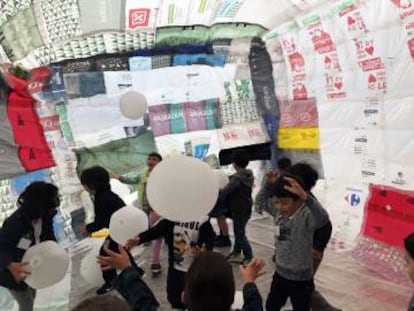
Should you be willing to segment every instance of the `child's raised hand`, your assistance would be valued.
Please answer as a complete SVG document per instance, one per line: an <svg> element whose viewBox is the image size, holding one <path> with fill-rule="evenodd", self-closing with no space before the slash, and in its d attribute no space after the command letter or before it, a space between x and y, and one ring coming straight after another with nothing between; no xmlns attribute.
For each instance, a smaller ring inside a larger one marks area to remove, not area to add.
<svg viewBox="0 0 414 311"><path fill-rule="evenodd" d="M298 195L298 197L305 202L308 196L307 192L303 189L301 185L294 179L289 177L284 177L284 179L288 181L290 185L290 186L288 185L284 186L285 189L294 194Z"/></svg>
<svg viewBox="0 0 414 311"><path fill-rule="evenodd" d="M134 247L139 245L140 243L140 239L137 235L137 237L132 238L128 240L125 246L126 249L129 250Z"/></svg>
<svg viewBox="0 0 414 311"><path fill-rule="evenodd" d="M263 269L265 265L265 264L264 260L260 259L254 259L249 265L245 266L241 265L240 268L240 272L245 282L248 283L255 282L256 279L260 276L264 274Z"/></svg>
<svg viewBox="0 0 414 311"><path fill-rule="evenodd" d="M109 256L98 256L98 262L101 266L103 271L114 269L120 270L124 270L126 268L131 266L131 264L129 256L125 249L120 244L118 247L120 253L119 254L110 250L106 247L104 247L104 252Z"/></svg>
<svg viewBox="0 0 414 311"><path fill-rule="evenodd" d="M28 270L28 263L16 262L11 262L7 267L8 269L12 274L16 282L19 283L25 280L28 275L30 275L30 273Z"/></svg>

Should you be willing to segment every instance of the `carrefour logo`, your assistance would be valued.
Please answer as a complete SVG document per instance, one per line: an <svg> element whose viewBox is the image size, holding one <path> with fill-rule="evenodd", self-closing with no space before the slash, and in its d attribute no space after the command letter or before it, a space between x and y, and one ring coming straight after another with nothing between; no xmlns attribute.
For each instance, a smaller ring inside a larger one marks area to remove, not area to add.
<svg viewBox="0 0 414 311"><path fill-rule="evenodd" d="M349 204L351 207L355 207L359 205L361 202L361 197L358 193L352 192L354 193L349 193L345 198L345 199Z"/></svg>

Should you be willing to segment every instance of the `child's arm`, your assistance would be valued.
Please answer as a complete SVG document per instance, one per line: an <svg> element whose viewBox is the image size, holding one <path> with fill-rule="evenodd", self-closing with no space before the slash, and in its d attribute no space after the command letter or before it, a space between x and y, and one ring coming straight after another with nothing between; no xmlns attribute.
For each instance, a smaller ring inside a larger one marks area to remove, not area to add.
<svg viewBox="0 0 414 311"><path fill-rule="evenodd" d="M124 269L115 282L114 286L131 307L133 311L150 311L158 309L159 305L153 293L146 283L142 279L136 269L132 267L127 267L129 268Z"/></svg>
<svg viewBox="0 0 414 311"><path fill-rule="evenodd" d="M161 219L155 226L144 232L138 235L140 244L149 242L158 239L162 237L165 237L168 231L170 226L174 224L173 223L165 219Z"/></svg>
<svg viewBox="0 0 414 311"><path fill-rule="evenodd" d="M311 226L315 229L321 228L322 226L326 225L329 221L329 216L327 212L322 206L317 199L312 196L309 193L305 202L306 206L308 206L309 209L311 213L312 218L311 219Z"/></svg>
<svg viewBox="0 0 414 311"><path fill-rule="evenodd" d="M261 207L262 208L273 217L276 218L278 215L277 209L275 207L272 201L271 194L271 185L270 183L266 183L260 190L255 199L257 205Z"/></svg>
<svg viewBox="0 0 414 311"><path fill-rule="evenodd" d="M326 224L329 220L328 214L318 201L312 195L305 191L295 179L287 177L283 177L290 182L290 186L285 186L286 190L287 190L297 195L302 200L309 209L311 213L311 221L310 225L313 229L317 229L321 227Z"/></svg>
<svg viewBox="0 0 414 311"><path fill-rule="evenodd" d="M111 173L110 176L112 178L117 179L122 183L126 184L135 185L139 183L140 181L141 175L139 174L136 176L132 177L128 177L121 175L113 173Z"/></svg>
<svg viewBox="0 0 414 311"><path fill-rule="evenodd" d="M106 200L101 199L97 198L94 203L95 211L95 217L94 222L91 223L86 225L86 230L88 233L92 233L96 231L98 231L106 227L107 225L107 220L112 216L108 214L112 213L112 209L110 205L111 203Z"/></svg>
<svg viewBox="0 0 414 311"><path fill-rule="evenodd" d="M245 282L243 289L243 298L244 300L243 311L263 311L263 305L262 298L255 283L256 279L263 274L264 261L260 259L255 259L247 266L240 266L240 271L243 278Z"/></svg>
<svg viewBox="0 0 414 311"><path fill-rule="evenodd" d="M20 223L16 217L6 219L3 225L0 229L0 269L6 268L9 264L13 262L14 258L14 250L18 244L20 240L25 234L23 225Z"/></svg>
<svg viewBox="0 0 414 311"><path fill-rule="evenodd" d="M121 270L122 272L114 282L114 286L127 302L129 304L133 311L157 310L159 304L151 290L142 279L137 269L131 266L131 261L129 256L125 249L122 246L118 246L119 253L114 252L105 247L104 250L105 256L102 255L98 257L98 261L102 266L104 271L112 269Z"/></svg>
<svg viewBox="0 0 414 311"><path fill-rule="evenodd" d="M122 183L126 184L135 185L139 183L140 181L140 177L139 175L135 177L133 177L119 176L118 180Z"/></svg>

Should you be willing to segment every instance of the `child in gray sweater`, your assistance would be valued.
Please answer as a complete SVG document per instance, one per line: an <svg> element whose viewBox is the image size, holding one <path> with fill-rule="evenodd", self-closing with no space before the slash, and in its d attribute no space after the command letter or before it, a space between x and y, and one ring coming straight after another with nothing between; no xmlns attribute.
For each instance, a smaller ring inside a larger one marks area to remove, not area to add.
<svg viewBox="0 0 414 311"><path fill-rule="evenodd" d="M292 175L285 174L278 178L275 183L266 185L264 191L266 191L273 197L275 209L276 241L276 270L266 304L266 311L280 310L285 304L289 296L295 311L306 311L310 310L309 302L314 289L313 274L313 259L312 254L314 233L316 229L321 227L329 221L329 217L327 213L315 198L303 189L302 183L299 178Z"/></svg>

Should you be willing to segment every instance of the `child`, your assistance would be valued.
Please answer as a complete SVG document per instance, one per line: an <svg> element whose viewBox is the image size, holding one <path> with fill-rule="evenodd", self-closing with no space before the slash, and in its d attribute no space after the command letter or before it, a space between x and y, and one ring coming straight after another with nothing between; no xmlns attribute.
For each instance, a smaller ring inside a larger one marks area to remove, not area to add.
<svg viewBox="0 0 414 311"><path fill-rule="evenodd" d="M25 252L29 248L34 245L47 240L56 240L54 235L53 226L53 218L60 203L58 188L51 184L43 182L33 182L27 187L19 197L17 203L18 209L6 219L0 230L0 286L6 287L19 305L19 310L33 310L34 302L36 295L36 290L24 283L25 278L30 274L25 263L21 262Z"/></svg>
<svg viewBox="0 0 414 311"><path fill-rule="evenodd" d="M316 230L313 239L313 263L314 275L315 275L320 265L323 258L324 252L330 240L332 232L332 224L329 219L326 224ZM311 189L315 186L319 176L318 172L310 165L306 163L297 163L289 168L290 173L302 179L304 183L304 190L306 191L315 198L311 192ZM331 305L319 292L315 290L311 298L311 306L312 310L318 310L322 309L328 311L341 311L341 310Z"/></svg>
<svg viewBox="0 0 414 311"><path fill-rule="evenodd" d="M85 190L93 196L94 205L95 221L84 226L82 230L84 234L90 234L96 231L98 231L104 228L109 228L110 219L113 213L126 205L122 199L116 194L111 191L109 173L102 167L97 166L86 169L82 172L80 178L82 184ZM115 279L117 275L116 270L109 270L102 273L105 283L102 287L97 290L97 295L102 295L107 293L113 289L112 283ZM108 236L103 245L106 246L110 249L116 251L118 247L117 243Z"/></svg>
<svg viewBox="0 0 414 311"><path fill-rule="evenodd" d="M294 310L303 311L310 310L310 302L311 296L314 290L312 253L313 247L313 237L316 229L320 228L328 222L329 218L327 213L315 198L307 193L298 178L292 175L286 174L280 177L270 186L271 194L274 198L274 204L276 208L275 220L276 228L276 269L266 304L266 311L280 310L285 304L288 298L290 297Z"/></svg>
<svg viewBox="0 0 414 311"><path fill-rule="evenodd" d="M231 265L227 262L225 258L222 254L213 252L205 252L200 254L195 258L188 271L185 278L185 287L182 295L182 299L188 307L189 311L229 311L233 303L235 290L235 282ZM104 266L122 271L115 285L118 290L134 311L150 311L157 310L159 305L151 291L136 271L131 266L127 253L120 246L120 254L115 253L108 250L107 256L102 256L98 259ZM250 265L245 267L241 266L240 271L245 283L243 290L244 302L243 311L262 311L262 300L258 290L254 282L261 273L264 266L263 260L256 259ZM96 301L94 308L80 308L72 311L99 311L99 306Z"/></svg>
<svg viewBox="0 0 414 311"><path fill-rule="evenodd" d="M406 266L408 274L411 280L414 282L414 233L409 234L404 240L404 244L406 261ZM409 306L407 311L414 311L414 296L413 296L409 304Z"/></svg>
<svg viewBox="0 0 414 311"><path fill-rule="evenodd" d="M262 187L270 180L276 181L278 175L281 175L287 173L290 168L291 168L292 164L291 160L289 158L283 157L278 160L277 165L278 169L278 173L272 171L268 172L266 177L268 177L263 181L266 183L262 184ZM256 197L255 204L257 207L259 213L263 213L263 210L267 211L270 215L273 215L274 211L274 207L270 205L270 212L267 208L266 210L266 206L267 205L263 206L259 204L258 195ZM272 261L275 262L276 254L275 252L272 257Z"/></svg>
<svg viewBox="0 0 414 311"><path fill-rule="evenodd" d="M232 267L226 260L226 259L221 253L210 252L201 255L195 259L186 276L186 283L183 298L187 305L189 310L196 311L208 311L212 310L219 311L230 311L234 300L235 285ZM263 311L261 296L254 282L260 274L264 266L264 260L256 259L247 266L240 266L240 271L245 283L243 290L244 305L242 310L247 311Z"/></svg>
<svg viewBox="0 0 414 311"><path fill-rule="evenodd" d="M185 275L192 261L193 257L191 251L195 249L201 249L204 251L212 250L215 237L214 231L207 217L199 222L192 222L186 223L174 222L163 219L147 231L142 233L137 237L128 241L127 248L134 246L164 237L168 248L168 256L169 266L167 278L167 298L173 308L182 309L186 308L181 299L181 294L184 288Z"/></svg>
<svg viewBox="0 0 414 311"><path fill-rule="evenodd" d="M123 183L128 184L138 184L138 202L142 207L149 217L150 227L154 226L154 224L161 218L151 207L147 199L146 190L146 186L149 175L155 166L162 161L162 157L159 153L153 152L148 155L147 160L147 168L141 174L134 178L130 178L118 175L112 175L110 176L117 179ZM156 276L161 273L162 268L160 262L160 254L162 243L162 238L157 240L153 241L152 248L152 258L151 271L154 276Z"/></svg>
<svg viewBox="0 0 414 311"><path fill-rule="evenodd" d="M226 201L233 220L234 233L235 239L233 251L228 257L229 261L236 263L242 263L247 264L253 259L253 253L251 247L245 233L247 223L251 216L253 200L252 199L252 190L254 179L252 171L245 168L248 166L250 157L246 150L241 149L234 152L233 157L233 167L237 170L235 174L231 176L229 182L225 188L219 192L221 196L223 196Z"/></svg>

